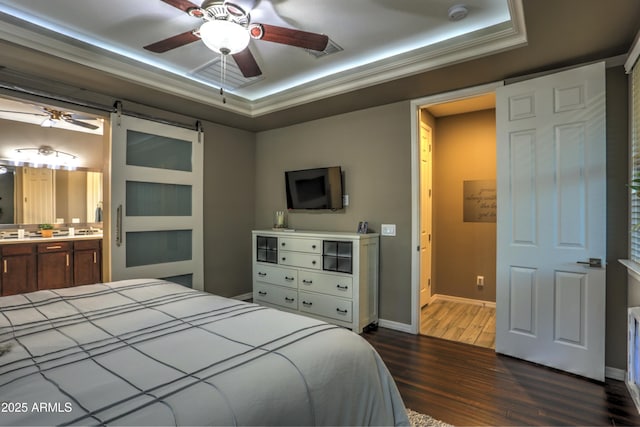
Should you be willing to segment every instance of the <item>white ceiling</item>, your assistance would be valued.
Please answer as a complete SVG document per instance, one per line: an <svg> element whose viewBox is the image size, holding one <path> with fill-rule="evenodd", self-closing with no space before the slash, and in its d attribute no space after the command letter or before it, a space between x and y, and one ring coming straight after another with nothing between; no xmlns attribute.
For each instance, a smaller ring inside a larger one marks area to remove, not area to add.
<svg viewBox="0 0 640 427"><path fill-rule="evenodd" d="M263 72L261 77L235 88L225 87L228 102L224 105L219 94L219 57L198 41L162 54L147 52L143 46L198 27L201 21L159 0L0 0L0 37L11 42L105 71L121 78L216 107L253 117L473 58L487 55L522 45L526 40L521 0L476 0L467 3L468 17L455 23L448 19L448 8L464 3L459 0L235 0L237 4L251 10L251 21L327 34L344 51L317 58L300 48L258 40L251 40L250 48Z"/></svg>

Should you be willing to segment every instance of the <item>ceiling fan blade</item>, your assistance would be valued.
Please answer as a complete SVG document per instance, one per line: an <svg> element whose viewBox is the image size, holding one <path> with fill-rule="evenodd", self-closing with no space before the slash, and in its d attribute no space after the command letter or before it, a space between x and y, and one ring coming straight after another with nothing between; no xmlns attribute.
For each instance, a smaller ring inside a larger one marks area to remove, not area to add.
<svg viewBox="0 0 640 427"><path fill-rule="evenodd" d="M48 114L32 113L28 112L24 112L7 110L0 110L0 113L5 113L20 114L36 116L44 116L42 117L48 116Z"/></svg>
<svg viewBox="0 0 640 427"><path fill-rule="evenodd" d="M63 117L63 120L68 123L86 128L94 130L99 128L100 127L92 124L77 120L67 117Z"/></svg>
<svg viewBox="0 0 640 427"><path fill-rule="evenodd" d="M198 40L201 38L196 34L194 30L191 30L186 32L176 35L160 41L144 46L144 49L148 50L155 53L163 53L178 47L180 47Z"/></svg>
<svg viewBox="0 0 640 427"><path fill-rule="evenodd" d="M300 30L265 24L258 24L262 29L262 35L257 38L267 41L289 45L313 50L322 51L326 48L329 40L328 36L321 34L313 33Z"/></svg>
<svg viewBox="0 0 640 427"><path fill-rule="evenodd" d="M199 9L199 6L198 6L191 2L187 0L161 0L164 2L187 13L191 9Z"/></svg>
<svg viewBox="0 0 640 427"><path fill-rule="evenodd" d="M244 50L238 53L232 55L235 61L238 66L244 77L248 78L258 76L262 74L260 69L255 58L249 49L250 48L245 48Z"/></svg>

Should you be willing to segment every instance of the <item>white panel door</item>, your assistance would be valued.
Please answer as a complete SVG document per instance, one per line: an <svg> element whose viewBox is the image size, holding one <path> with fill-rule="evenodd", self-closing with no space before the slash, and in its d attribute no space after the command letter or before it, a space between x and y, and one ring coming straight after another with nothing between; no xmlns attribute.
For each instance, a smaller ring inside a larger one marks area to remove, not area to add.
<svg viewBox="0 0 640 427"><path fill-rule="evenodd" d="M203 276L203 144L196 131L126 116L113 114L111 118L112 134L111 214L113 235L111 245L112 280L132 278L163 278L198 289L204 289Z"/></svg>
<svg viewBox="0 0 640 427"><path fill-rule="evenodd" d="M22 166L23 178L23 207L24 217L22 223L31 224L54 223L54 204L55 198L54 175L54 170L49 168L35 168Z"/></svg>
<svg viewBox="0 0 640 427"><path fill-rule="evenodd" d="M420 201L421 205L420 210L421 215L420 220L420 307L423 307L430 302L432 293L432 280L431 276L432 268L431 258L432 252L431 247L432 237L432 128L425 123L421 123L420 128Z"/></svg>
<svg viewBox="0 0 640 427"><path fill-rule="evenodd" d="M605 126L605 70L603 62L498 88L497 93L497 184L498 188L497 253L497 300L496 351L598 380L604 380L605 313L605 261L606 257L605 214L606 147ZM602 260L602 266L587 263L590 258Z"/></svg>

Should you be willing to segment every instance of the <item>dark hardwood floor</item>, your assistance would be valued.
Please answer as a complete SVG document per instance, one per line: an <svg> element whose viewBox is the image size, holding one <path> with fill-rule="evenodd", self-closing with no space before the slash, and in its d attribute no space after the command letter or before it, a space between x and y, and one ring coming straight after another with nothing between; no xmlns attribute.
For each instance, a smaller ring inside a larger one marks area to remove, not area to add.
<svg viewBox="0 0 640 427"><path fill-rule="evenodd" d="M426 336L417 336L382 328L375 331L363 333L363 337L378 351L394 378L407 408L430 415L445 422L458 426L473 425L524 425L575 426L640 425L640 417L623 382L607 379L605 383L600 383L509 357L497 355L493 350Z"/></svg>

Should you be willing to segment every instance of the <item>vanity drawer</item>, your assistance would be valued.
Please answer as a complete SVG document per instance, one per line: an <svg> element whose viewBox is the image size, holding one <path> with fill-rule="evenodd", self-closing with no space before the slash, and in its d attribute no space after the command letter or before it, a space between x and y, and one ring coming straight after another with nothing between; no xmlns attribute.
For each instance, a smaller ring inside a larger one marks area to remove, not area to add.
<svg viewBox="0 0 640 427"><path fill-rule="evenodd" d="M34 253L35 245L29 244L8 244L0 246L2 255L4 256L19 255L26 255Z"/></svg>
<svg viewBox="0 0 640 427"><path fill-rule="evenodd" d="M352 277L348 277L332 274L328 274L305 271L300 271L299 276L299 288L302 289L348 298L352 298Z"/></svg>
<svg viewBox="0 0 640 427"><path fill-rule="evenodd" d="M257 263L255 266L254 275L254 280L258 282L264 282L279 285L295 288L297 287L298 270L272 266Z"/></svg>
<svg viewBox="0 0 640 427"><path fill-rule="evenodd" d="M278 256L278 264L299 267L314 269L321 269L322 265L321 260L321 254L314 254L298 252L284 251L281 250Z"/></svg>
<svg viewBox="0 0 640 427"><path fill-rule="evenodd" d="M65 251L71 251L73 248L73 242L56 241L49 243L40 243L37 245L38 249L38 253L56 252Z"/></svg>
<svg viewBox="0 0 640 427"><path fill-rule="evenodd" d="M254 301L261 302L282 306L294 310L298 310L298 293L295 289L262 283L255 283L253 294Z"/></svg>
<svg viewBox="0 0 640 427"><path fill-rule="evenodd" d="M352 322L352 301L332 296L299 291L299 310L304 312L339 320L346 322Z"/></svg>
<svg viewBox="0 0 640 427"><path fill-rule="evenodd" d="M322 254L322 240L318 239L295 238L285 237L280 237L278 246L280 250L302 252L318 254Z"/></svg>
<svg viewBox="0 0 640 427"><path fill-rule="evenodd" d="M80 240L74 241L74 250L93 250L100 249L100 246L101 240Z"/></svg>

